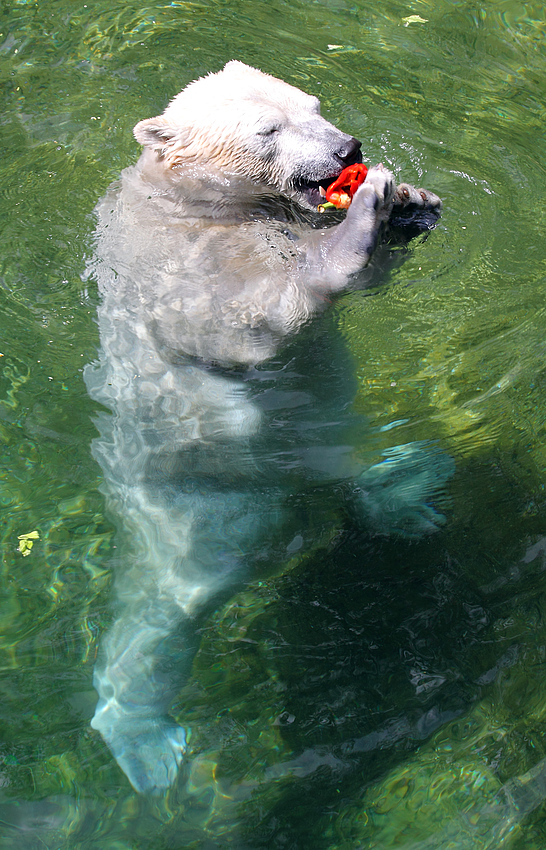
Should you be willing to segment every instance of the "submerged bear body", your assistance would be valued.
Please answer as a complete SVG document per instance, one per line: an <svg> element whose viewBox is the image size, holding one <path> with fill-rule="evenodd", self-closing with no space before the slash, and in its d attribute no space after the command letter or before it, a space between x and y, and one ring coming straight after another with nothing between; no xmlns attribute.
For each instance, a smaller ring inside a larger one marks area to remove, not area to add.
<svg viewBox="0 0 546 850"><path fill-rule="evenodd" d="M316 98L234 61L223 70L190 84L159 117L140 122L134 130L145 151L99 204L96 253L92 268L101 292L99 359L85 374L90 395L113 413L101 415L94 451L103 471L109 507L124 539L116 570L117 608L115 622L103 638L94 680L100 699L92 722L137 791L161 792L173 783L186 748L186 732L168 716L169 705L177 688L190 675L200 621L222 599L257 574L256 570L279 563L310 541L309 511L317 528L325 489L356 516L381 530L417 534L433 530L440 519L426 502L450 473L448 460L419 446L396 446L383 463L362 464L354 450L366 425L351 412L354 376L328 311L332 298L348 286L366 285L362 277L386 223L397 213L432 223L440 213L440 200L430 192L395 186L392 175L381 166L371 167L344 220L327 228L313 212L321 201L320 189L360 156L360 144L321 118ZM179 647L175 656L169 651L171 637Z"/></svg>

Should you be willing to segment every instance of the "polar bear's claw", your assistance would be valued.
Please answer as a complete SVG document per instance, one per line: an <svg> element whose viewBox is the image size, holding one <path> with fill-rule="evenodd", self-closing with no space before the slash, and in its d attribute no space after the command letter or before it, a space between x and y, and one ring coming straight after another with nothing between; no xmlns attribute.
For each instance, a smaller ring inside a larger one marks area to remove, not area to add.
<svg viewBox="0 0 546 850"><path fill-rule="evenodd" d="M421 188L416 188L406 183L401 183L396 188L393 199L393 205L389 221L389 227L391 231L401 230L408 239L434 228L437 223L442 211L442 203L440 198L431 191Z"/></svg>

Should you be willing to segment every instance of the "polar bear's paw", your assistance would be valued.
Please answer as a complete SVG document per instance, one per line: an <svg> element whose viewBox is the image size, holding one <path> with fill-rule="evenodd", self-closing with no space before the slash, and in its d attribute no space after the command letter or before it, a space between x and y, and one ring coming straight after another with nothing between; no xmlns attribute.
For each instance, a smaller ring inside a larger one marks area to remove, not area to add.
<svg viewBox="0 0 546 850"><path fill-rule="evenodd" d="M180 764L187 747L185 728L176 725L168 718L133 716L127 715L110 728L107 733L92 721L92 726L100 731L111 752L137 793L159 795L165 792L175 781Z"/></svg>
<svg viewBox="0 0 546 850"><path fill-rule="evenodd" d="M445 523L445 517L429 504L429 500L441 498L447 482L454 472L454 463L450 457L435 447L417 442L393 447L384 451L384 460L366 470L359 476L354 494L356 498L353 503L359 517L381 534L393 534L411 538L418 538L436 531Z"/></svg>
<svg viewBox="0 0 546 850"><path fill-rule="evenodd" d="M407 240L431 230L436 226L442 210L442 203L440 198L428 190L403 183L398 185L394 194L392 210L389 219L389 235L391 239L397 237Z"/></svg>
<svg viewBox="0 0 546 850"><path fill-rule="evenodd" d="M358 215L358 206L371 208L382 217L388 216L391 208L395 189L395 185L394 178L391 172L381 163L369 169L364 183L360 186L356 193L350 208L352 216Z"/></svg>

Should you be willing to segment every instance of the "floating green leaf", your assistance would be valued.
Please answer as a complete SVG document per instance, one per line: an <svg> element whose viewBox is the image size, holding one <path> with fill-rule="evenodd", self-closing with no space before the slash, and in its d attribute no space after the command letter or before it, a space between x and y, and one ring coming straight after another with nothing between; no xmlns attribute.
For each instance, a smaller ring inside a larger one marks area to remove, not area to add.
<svg viewBox="0 0 546 850"><path fill-rule="evenodd" d="M17 551L18 551L25 557L29 555L32 549L35 540L39 540L39 534L36 530L31 532L18 536L19 544Z"/></svg>
<svg viewBox="0 0 546 850"><path fill-rule="evenodd" d="M428 22L428 19L424 19L418 15L411 15L402 19L406 28L409 24L416 23L424 23Z"/></svg>

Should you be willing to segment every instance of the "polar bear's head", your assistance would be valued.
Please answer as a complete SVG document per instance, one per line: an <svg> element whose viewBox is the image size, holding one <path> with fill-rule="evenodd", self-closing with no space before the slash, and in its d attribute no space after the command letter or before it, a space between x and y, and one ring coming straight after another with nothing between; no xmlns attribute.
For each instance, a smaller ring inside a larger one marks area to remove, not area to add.
<svg viewBox="0 0 546 850"><path fill-rule="evenodd" d="M361 160L360 143L321 117L319 100L286 83L238 61L231 61L221 71L196 80L175 97L161 116L140 121L133 130L138 142L154 151L165 168L173 170L196 163L226 176L238 175L295 198L305 206L315 208L321 201L319 187L328 185L348 165Z"/></svg>

